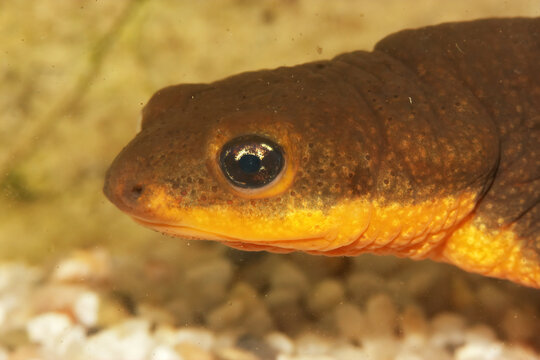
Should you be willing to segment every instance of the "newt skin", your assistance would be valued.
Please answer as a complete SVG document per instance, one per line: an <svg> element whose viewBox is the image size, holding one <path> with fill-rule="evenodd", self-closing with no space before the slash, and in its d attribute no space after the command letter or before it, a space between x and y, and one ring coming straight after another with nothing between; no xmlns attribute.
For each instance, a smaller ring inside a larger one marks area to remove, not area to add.
<svg viewBox="0 0 540 360"><path fill-rule="evenodd" d="M328 255L355 255L366 252L448 262L466 270L540 289L540 19L514 18L452 23L399 32L382 39L371 52L358 51L337 56L332 60L239 74L214 83L176 85L159 90L143 109L142 129L117 157L106 174L105 195L115 204L141 224L177 237L216 240L238 249L282 252L299 251ZM278 180L257 192L234 187L225 178L218 164L220 149L231 139L251 133L271 139L283 148L286 166Z"/></svg>

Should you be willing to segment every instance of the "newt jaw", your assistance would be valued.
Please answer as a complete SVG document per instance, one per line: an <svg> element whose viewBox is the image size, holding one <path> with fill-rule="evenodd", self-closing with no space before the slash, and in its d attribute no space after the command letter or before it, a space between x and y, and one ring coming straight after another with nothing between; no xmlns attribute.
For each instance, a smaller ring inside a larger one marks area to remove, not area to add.
<svg viewBox="0 0 540 360"><path fill-rule="evenodd" d="M366 252L404 256L416 259L431 257L440 251L446 240L462 221L474 208L475 200L475 193L465 193L457 197L447 197L415 204L402 205L395 203L385 205L377 202L358 199L344 201L327 210L315 209L303 210L292 207L279 214L267 214L261 211L252 213L236 208L219 204L203 207L180 208L169 204L176 204L175 198L163 188L147 188L146 194L139 198L137 207L127 211L138 223L164 233L182 238L216 240L231 246L247 250L292 251L296 250L325 255L355 255Z"/></svg>
<svg viewBox="0 0 540 360"><path fill-rule="evenodd" d="M135 216L131 215L132 219L139 224L165 234L188 239L201 240L230 241L241 241L241 239L238 239L208 231L203 231L190 226L176 225L169 224L149 221Z"/></svg>
<svg viewBox="0 0 540 360"><path fill-rule="evenodd" d="M269 240L259 242L255 239L251 239L245 243L246 239L242 239L224 235L209 231L201 230L193 227L182 225L175 225L149 221L136 216L131 215L132 219L139 224L165 234L186 239L201 240L211 240L218 241L230 247L246 251L268 251L276 253L288 253L296 250L294 243L303 242L316 242L325 241L325 237L291 239L285 240L267 241ZM291 243L290 248L281 245L285 243ZM280 246L273 246L272 242L280 243Z"/></svg>

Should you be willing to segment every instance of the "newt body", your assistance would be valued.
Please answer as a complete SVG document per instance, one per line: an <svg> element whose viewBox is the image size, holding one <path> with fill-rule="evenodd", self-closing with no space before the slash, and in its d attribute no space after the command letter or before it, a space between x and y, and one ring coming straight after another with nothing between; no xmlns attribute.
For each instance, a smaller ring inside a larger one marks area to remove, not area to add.
<svg viewBox="0 0 540 360"><path fill-rule="evenodd" d="M531 287L540 287L540 19L492 19L447 24L399 32L380 41L372 52L358 51L341 55L331 60L241 74L210 84L175 85L158 91L143 109L142 131L119 153L108 172L104 191L110 200L141 224L178 237L216 240L243 250L296 251L329 255L355 255L366 252L449 262L469 271L511 280Z"/></svg>

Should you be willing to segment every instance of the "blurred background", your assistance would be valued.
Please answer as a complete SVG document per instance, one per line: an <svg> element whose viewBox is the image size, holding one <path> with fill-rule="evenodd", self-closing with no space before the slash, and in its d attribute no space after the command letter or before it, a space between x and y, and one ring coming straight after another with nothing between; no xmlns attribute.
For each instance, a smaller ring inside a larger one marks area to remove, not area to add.
<svg viewBox="0 0 540 360"><path fill-rule="evenodd" d="M159 0L60 0L56 1L1 1L0 9L0 262L23 261L46 269L54 267L58 259L79 250L105 249L111 254L118 269L112 280L114 289L157 301L175 292L162 284L173 283L176 275L202 259L217 257L229 251L218 244L173 239L138 226L106 200L102 193L104 174L114 157L136 133L140 110L153 93L164 86L180 83L210 82L240 72L331 58L339 53L356 50L370 50L379 39L398 30L445 22L489 17L540 16L540 2L536 0L458 0L448 1L426 0L258 0ZM330 268L344 266L339 260L310 257L303 264L324 264ZM373 270L385 259L368 257ZM437 269L450 269L444 264L430 264ZM496 285L507 282L486 279Z"/></svg>
<svg viewBox="0 0 540 360"><path fill-rule="evenodd" d="M0 7L0 259L24 259L41 262L73 248L99 245L134 252L156 242L165 243L182 241L165 239L135 224L106 201L101 191L105 171L114 157L135 134L141 108L155 91L170 84L210 82L242 71L296 64L318 59L328 59L340 53L359 49L370 50L379 38L401 29L443 22L499 16L540 16L540 3L536 0L459 0L448 2L432 0L409 1L399 0L364 1L360 0L207 0L197 1L165 0L159 1L137 0L98 1L94 0L60 1L3 1Z"/></svg>

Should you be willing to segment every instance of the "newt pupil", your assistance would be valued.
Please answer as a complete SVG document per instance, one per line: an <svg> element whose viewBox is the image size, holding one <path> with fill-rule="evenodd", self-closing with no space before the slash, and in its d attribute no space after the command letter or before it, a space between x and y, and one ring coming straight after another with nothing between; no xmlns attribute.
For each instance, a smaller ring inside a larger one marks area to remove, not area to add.
<svg viewBox="0 0 540 360"><path fill-rule="evenodd" d="M256 156L254 155L248 154L243 156L242 156L239 161L239 165L242 170L247 173L256 173L261 167L261 160Z"/></svg>

